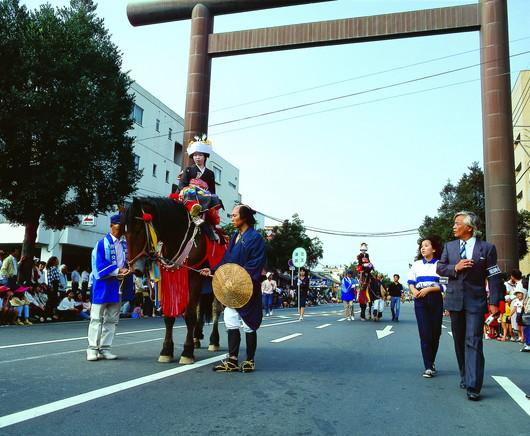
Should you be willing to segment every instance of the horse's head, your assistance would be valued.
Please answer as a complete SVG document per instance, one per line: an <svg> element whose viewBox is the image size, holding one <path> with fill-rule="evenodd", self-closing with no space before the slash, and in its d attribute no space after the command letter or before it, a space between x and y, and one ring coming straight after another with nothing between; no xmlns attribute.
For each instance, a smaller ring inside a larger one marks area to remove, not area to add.
<svg viewBox="0 0 530 436"><path fill-rule="evenodd" d="M132 204L126 209L123 220L122 230L127 240L129 268L135 272L144 273L146 259L149 253L147 234L147 227L144 218L145 209L141 198L134 198Z"/></svg>
<svg viewBox="0 0 530 436"><path fill-rule="evenodd" d="M152 224L152 229L156 235L156 238L164 244L164 250L168 251L167 255L176 250L175 245L182 240L186 231L187 219L187 212L184 206L171 199L160 197L151 197L139 198L135 197L131 205L125 212L123 229L128 245L129 267L139 273L144 273L146 259L155 257L155 248L149 233L149 223Z"/></svg>

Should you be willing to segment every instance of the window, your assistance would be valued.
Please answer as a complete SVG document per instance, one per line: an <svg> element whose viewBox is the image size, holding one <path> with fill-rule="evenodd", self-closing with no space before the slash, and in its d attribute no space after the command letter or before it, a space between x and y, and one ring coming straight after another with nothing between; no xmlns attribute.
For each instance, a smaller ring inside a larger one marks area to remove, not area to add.
<svg viewBox="0 0 530 436"><path fill-rule="evenodd" d="M156 119L156 123L155 130L158 132L160 132L160 120L158 119Z"/></svg>
<svg viewBox="0 0 530 436"><path fill-rule="evenodd" d="M180 143L176 141L174 144L174 163L177 163L175 164L180 165L182 160L182 155L183 147Z"/></svg>
<svg viewBox="0 0 530 436"><path fill-rule="evenodd" d="M133 120L139 125L142 126L143 120L143 108L142 108L136 104L134 104L132 116Z"/></svg>
<svg viewBox="0 0 530 436"><path fill-rule="evenodd" d="M213 166L214 178L216 183L219 184L221 183L221 169L215 166Z"/></svg>
<svg viewBox="0 0 530 436"><path fill-rule="evenodd" d="M168 139L171 140L172 140L172 128L169 128L168 133Z"/></svg>
<svg viewBox="0 0 530 436"><path fill-rule="evenodd" d="M165 176L165 182L168 183L169 183L170 172L168 171L166 171Z"/></svg>
<svg viewBox="0 0 530 436"><path fill-rule="evenodd" d="M153 177L157 177L157 165L155 164L153 164L152 171L152 175Z"/></svg>
<svg viewBox="0 0 530 436"><path fill-rule="evenodd" d="M237 188L235 184L231 182L228 182L229 186L233 188L234 189L236 189Z"/></svg>
<svg viewBox="0 0 530 436"><path fill-rule="evenodd" d="M134 164L134 168L137 172L139 170L140 156L136 154L133 154Z"/></svg>

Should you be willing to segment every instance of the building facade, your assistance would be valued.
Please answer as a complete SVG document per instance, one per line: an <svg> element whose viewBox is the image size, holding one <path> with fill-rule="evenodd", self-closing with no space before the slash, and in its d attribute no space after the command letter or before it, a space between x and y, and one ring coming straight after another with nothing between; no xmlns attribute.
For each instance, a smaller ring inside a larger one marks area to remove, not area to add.
<svg viewBox="0 0 530 436"><path fill-rule="evenodd" d="M134 82L131 86L131 91L135 97L135 103L132 114L134 122L130 133L135 139L134 144L135 164L137 168L143 170L143 175L139 183L135 196L166 196L175 190L178 184L177 178L181 171L182 154L187 151L183 144L184 119L138 84ZM35 255L44 261L55 255L71 268L75 266L89 267L91 250L99 239L109 231L109 217L106 215L81 217L81 225L74 227L68 227L61 231L46 230L43 225L38 228L36 244L37 250ZM215 173L216 191L225 204L225 211L220 211L221 225L230 223L230 212L235 204L241 201L239 190L239 170L227 160L215 153L215 144L213 144L214 151L208 160L206 165ZM12 225L4 219L0 223L0 249L22 244L24 236L24 227Z"/></svg>
<svg viewBox="0 0 530 436"><path fill-rule="evenodd" d="M514 153L516 185L517 209L530 211L530 108L530 70L523 70L519 74L512 91L512 108L514 132ZM523 274L530 274L530 255L526 255L520 262L520 268Z"/></svg>

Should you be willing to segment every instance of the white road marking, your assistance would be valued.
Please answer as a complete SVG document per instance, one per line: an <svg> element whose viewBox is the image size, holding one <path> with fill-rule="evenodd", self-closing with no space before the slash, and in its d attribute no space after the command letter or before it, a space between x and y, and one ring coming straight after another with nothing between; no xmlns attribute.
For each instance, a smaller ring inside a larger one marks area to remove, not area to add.
<svg viewBox="0 0 530 436"><path fill-rule="evenodd" d="M278 315L277 318L286 319L287 319L290 317L282 315Z"/></svg>
<svg viewBox="0 0 530 436"><path fill-rule="evenodd" d="M273 326L289 324L293 323L297 323L299 322L297 318L296 320L287 321L274 323L268 324L263 324L259 327L261 328L264 328Z"/></svg>
<svg viewBox="0 0 530 436"><path fill-rule="evenodd" d="M302 333L296 333L270 341L272 343L278 343L286 341L302 335Z"/></svg>
<svg viewBox="0 0 530 436"><path fill-rule="evenodd" d="M198 368L218 361L229 356L227 354L223 354L188 365L179 367L142 377L106 387L47 404L0 417L0 429L9 426L74 406L96 399L162 379Z"/></svg>
<svg viewBox="0 0 530 436"><path fill-rule="evenodd" d="M525 393L507 377L499 376L491 376L525 412L530 416L530 400L526 398Z"/></svg>
<svg viewBox="0 0 530 436"><path fill-rule="evenodd" d="M88 338L85 336L81 337L67 338L52 340L35 342L14 344L8 345L0 346L0 349L16 348L29 346L40 345L44 345L48 344L66 342L82 340L86 340ZM117 333L116 336L127 335L132 334L149 332L158 331L165 331L165 327L161 328L155 328L151 329L139 330L124 332ZM175 326L174 329L179 329L186 328L186 326Z"/></svg>
<svg viewBox="0 0 530 436"><path fill-rule="evenodd" d="M347 319L345 318L341 318L336 321L340 322L344 321Z"/></svg>
<svg viewBox="0 0 530 436"><path fill-rule="evenodd" d="M86 347L82 349L73 350L69 351L52 353L21 358L9 360L0 361L0 364L12 363L17 362L33 360L50 357L60 356L70 354L84 352L86 351ZM143 343L158 341L162 341L164 338L154 338L156 339L151 339L120 344L116 345L115 343L113 346L113 348L138 344Z"/></svg>
<svg viewBox="0 0 530 436"><path fill-rule="evenodd" d="M396 332L392 331L392 327L391 325L387 325L383 330L376 330L377 338L380 339L392 334Z"/></svg>
<svg viewBox="0 0 530 436"><path fill-rule="evenodd" d="M321 329L331 326L331 324L325 324L315 327L317 329Z"/></svg>

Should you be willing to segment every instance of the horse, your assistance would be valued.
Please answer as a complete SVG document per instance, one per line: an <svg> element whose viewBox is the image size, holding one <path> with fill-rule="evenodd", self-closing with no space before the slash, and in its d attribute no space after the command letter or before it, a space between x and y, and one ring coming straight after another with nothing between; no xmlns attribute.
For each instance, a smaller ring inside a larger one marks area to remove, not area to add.
<svg viewBox="0 0 530 436"><path fill-rule="evenodd" d="M129 269L137 273L144 273L148 262L158 262L161 267L177 268L184 262L194 269L187 269L189 289L188 294L188 301L184 314L187 332L179 364L194 364L194 348L200 348L200 339L202 339L202 327L205 321L213 321L213 326L208 351L219 351L219 341L218 321L222 306L212 293L205 294L201 292L204 280L209 280L195 271L208 266L206 236L200 227L194 223L184 205L170 198L156 197L137 197L125 211L123 221L123 230L128 245ZM162 311L166 328L163 346L158 359L162 363L172 362L174 353L173 330L175 316L164 312L164 300L162 300ZM152 246L153 237L149 229L150 225L154 232L159 243L157 248Z"/></svg>

